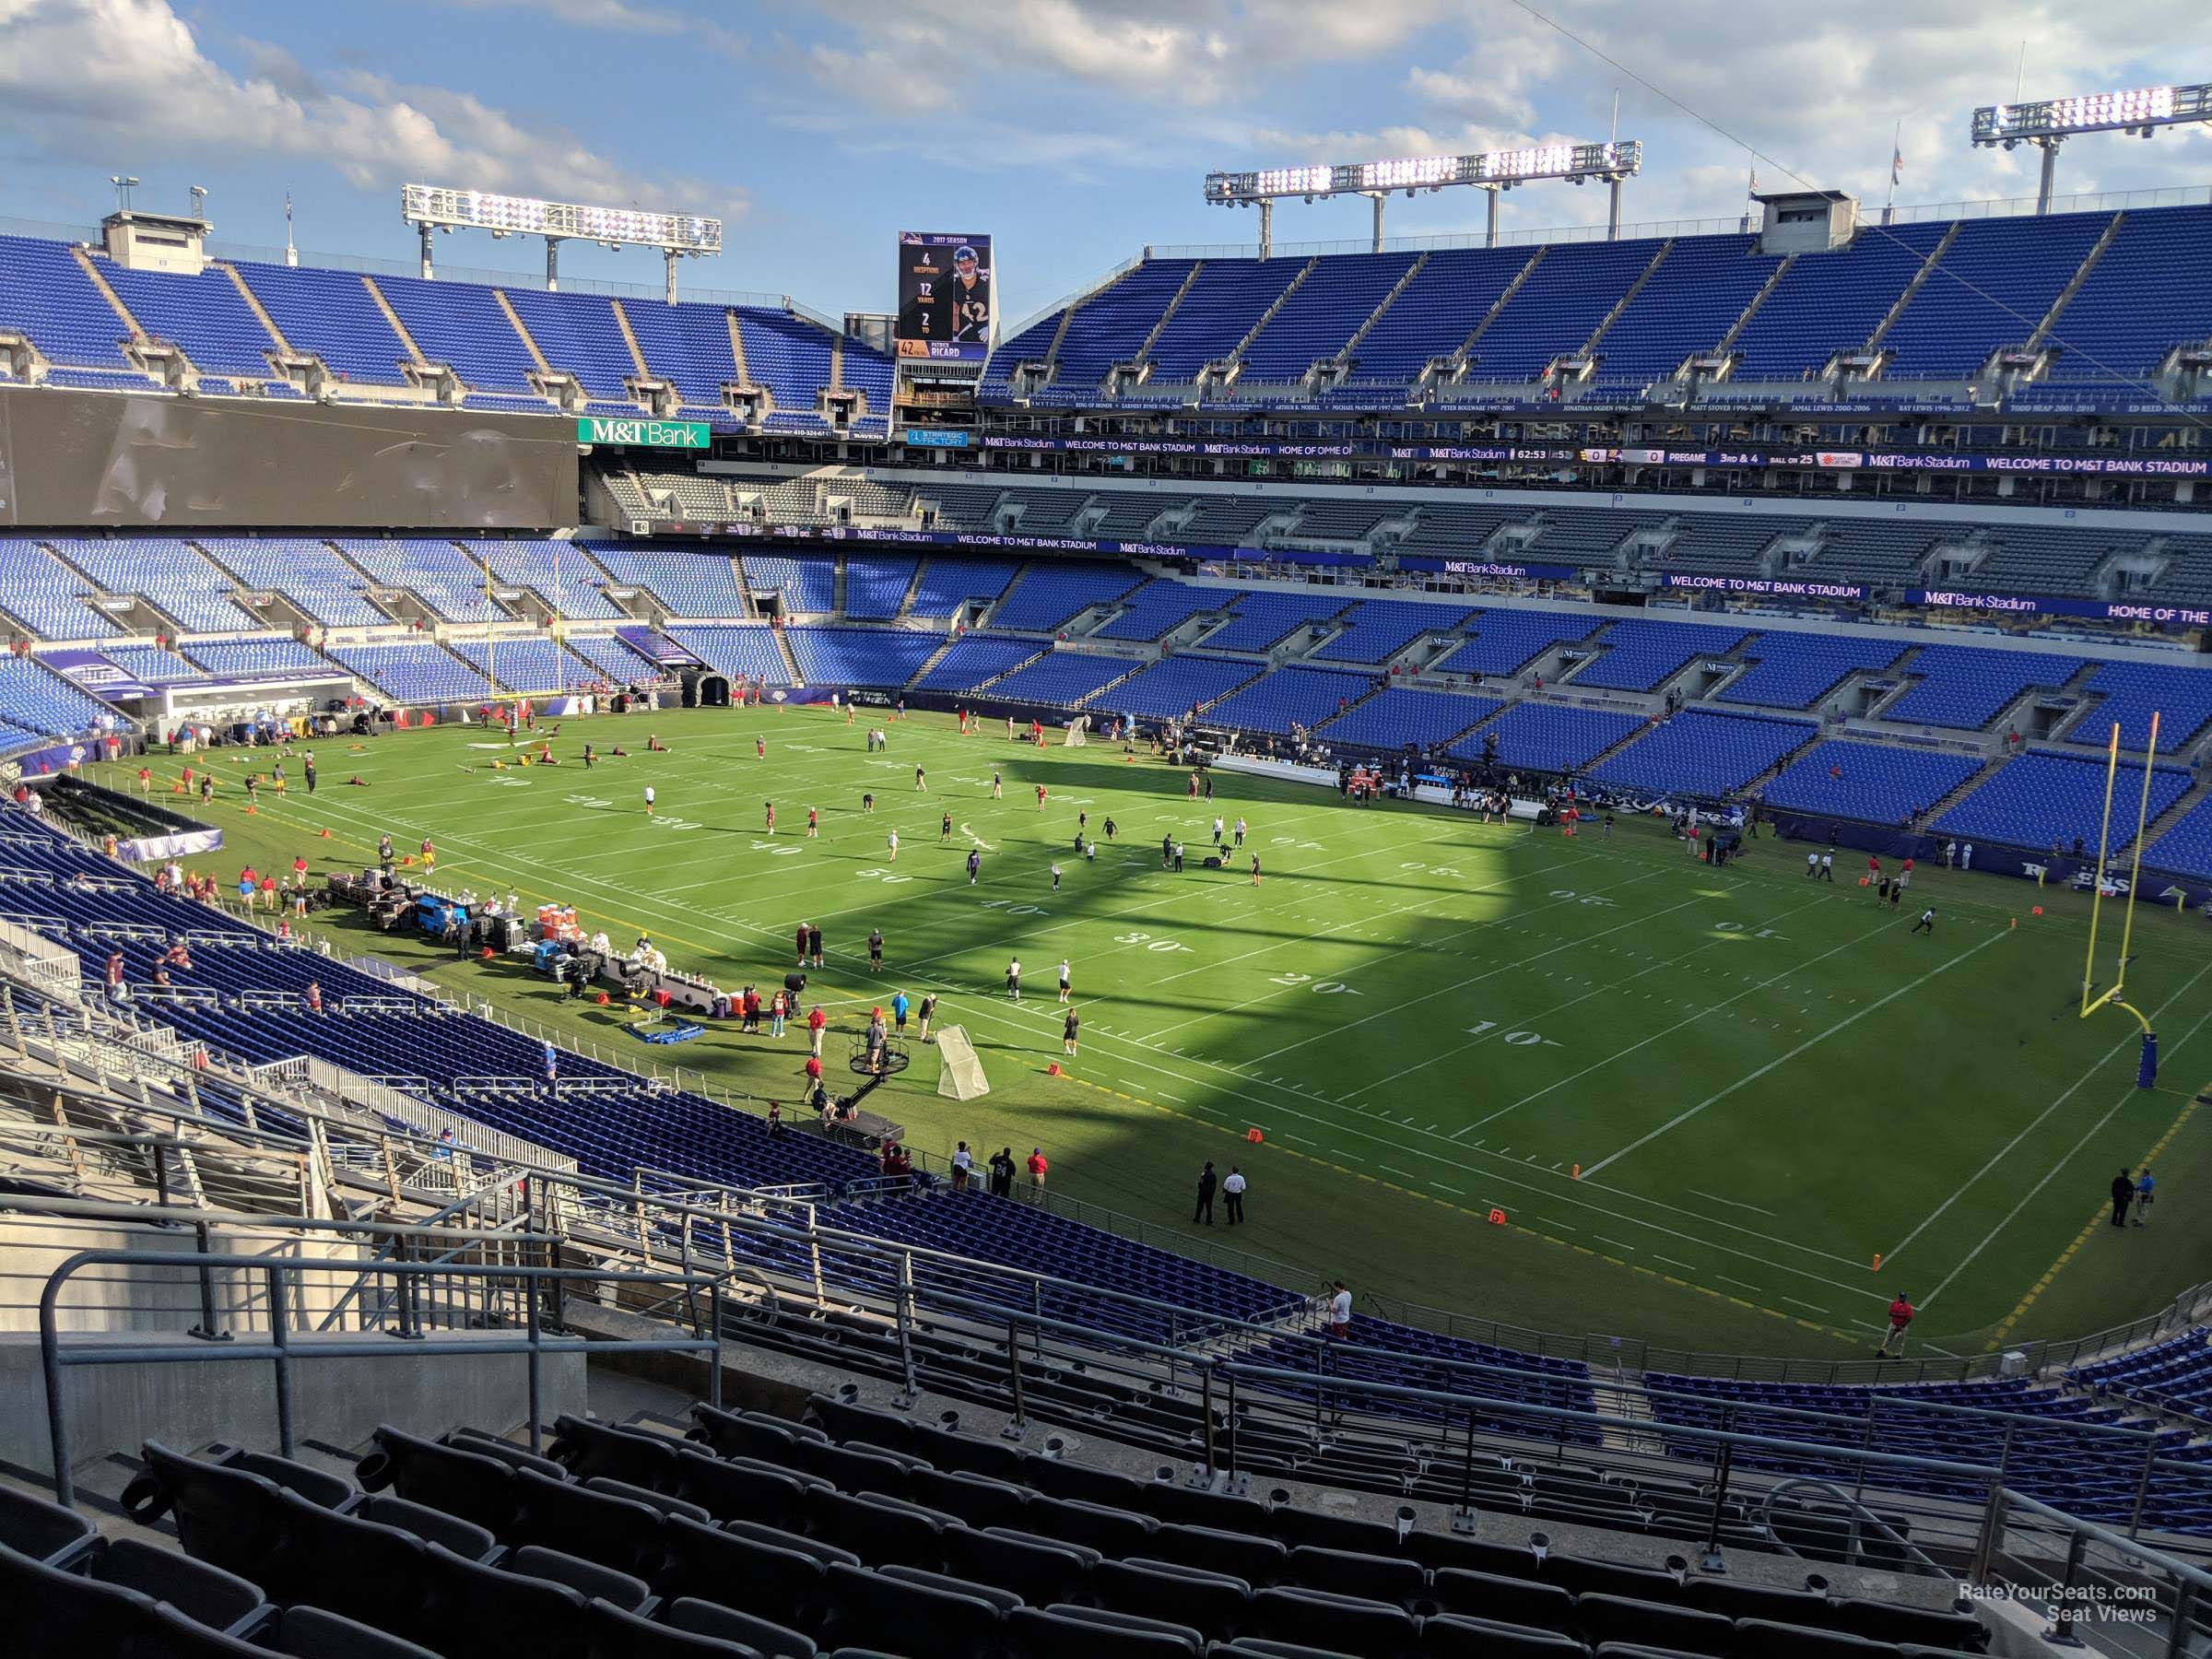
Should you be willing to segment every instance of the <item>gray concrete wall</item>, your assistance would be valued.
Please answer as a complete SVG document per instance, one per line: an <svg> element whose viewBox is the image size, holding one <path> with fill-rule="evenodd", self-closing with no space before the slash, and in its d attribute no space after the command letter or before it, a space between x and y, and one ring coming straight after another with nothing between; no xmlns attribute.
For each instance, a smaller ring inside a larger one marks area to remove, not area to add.
<svg viewBox="0 0 2212 1659"><path fill-rule="evenodd" d="M293 1342L294 1437L348 1448L359 1444L381 1423L431 1436L462 1423L500 1433L528 1418L526 1359L524 1356L418 1355L394 1337L388 1353L371 1358L314 1357L331 1339L301 1335ZM185 1451L219 1439L266 1452L277 1450L274 1367L257 1359L199 1363L157 1362L69 1367L63 1374L71 1463L76 1466L117 1452L134 1453L148 1439ZM52 1458L46 1398L36 1336L0 1334L0 1461L50 1474ZM542 1363L541 1420L586 1410L585 1355L578 1353L545 1355ZM188 1337L155 1333L78 1336L71 1345L79 1351L108 1345L188 1350L207 1347ZM226 1348L266 1355L265 1340L240 1337ZM469 1339L467 1333L441 1333L441 1338Z"/></svg>
<svg viewBox="0 0 2212 1659"><path fill-rule="evenodd" d="M36 1333L38 1302L47 1278L70 1255L88 1250L191 1253L196 1248L194 1234L187 1229L7 1215L0 1219L0 1332ZM117 1263L88 1266L73 1274L57 1304L57 1326L65 1332L184 1332L202 1323L202 1301L196 1268ZM350 1240L265 1230L218 1229L209 1239L213 1253L238 1256L279 1255L288 1259L329 1261L336 1265L331 1271L296 1275L288 1281L295 1314L313 1321L333 1308L356 1281L345 1265L366 1258L367 1251ZM266 1331L265 1286L258 1274L219 1269L212 1277L223 1326Z"/></svg>

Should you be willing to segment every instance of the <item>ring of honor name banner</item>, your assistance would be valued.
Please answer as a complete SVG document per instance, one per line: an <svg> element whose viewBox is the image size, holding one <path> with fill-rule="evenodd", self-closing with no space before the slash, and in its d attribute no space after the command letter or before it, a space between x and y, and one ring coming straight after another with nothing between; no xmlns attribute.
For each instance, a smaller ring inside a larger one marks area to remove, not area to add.
<svg viewBox="0 0 2212 1659"><path fill-rule="evenodd" d="M901 232L899 239L898 310L893 334L898 357L979 362L987 356L993 335L994 306L991 239L983 234Z"/></svg>

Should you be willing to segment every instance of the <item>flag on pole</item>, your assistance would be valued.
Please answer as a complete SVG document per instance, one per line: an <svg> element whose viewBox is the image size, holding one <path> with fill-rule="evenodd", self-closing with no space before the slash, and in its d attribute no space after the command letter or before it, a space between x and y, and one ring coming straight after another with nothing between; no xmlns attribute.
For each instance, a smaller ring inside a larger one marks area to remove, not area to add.
<svg viewBox="0 0 2212 1659"><path fill-rule="evenodd" d="M1893 144L1893 153L1890 182L1894 185L1901 182L1902 159L1900 146Z"/></svg>
<svg viewBox="0 0 2212 1659"><path fill-rule="evenodd" d="M293 206L291 194L288 189L285 197L284 207L288 228L291 225L293 218Z"/></svg>
<svg viewBox="0 0 2212 1659"><path fill-rule="evenodd" d="M1747 190L1747 197L1756 198L1759 192L1759 184L1755 164L1750 168Z"/></svg>

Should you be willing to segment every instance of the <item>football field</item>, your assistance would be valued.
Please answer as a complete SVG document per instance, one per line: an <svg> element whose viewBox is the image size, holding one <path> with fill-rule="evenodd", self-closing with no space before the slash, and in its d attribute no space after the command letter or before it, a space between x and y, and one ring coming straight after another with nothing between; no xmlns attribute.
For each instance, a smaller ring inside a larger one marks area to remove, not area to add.
<svg viewBox="0 0 2212 1659"><path fill-rule="evenodd" d="M829 959L808 988L847 1034L900 988L972 1036L993 1091L966 1106L940 1097L932 1050L870 1100L931 1154L1044 1144L1059 1190L1119 1209L1167 1246L1186 1234L1199 1163L1243 1166L1252 1220L1232 1241L1295 1277L1552 1330L1630 1335L1689 1348L1863 1358L1898 1290L1921 1305L1914 1351L1969 1354L2032 1335L2073 1335L2147 1312L2212 1270L2194 1197L2212 1172L2197 1094L2212 1073L2212 924L2144 906L2127 989L2161 1035L2159 1087L2136 1088L2136 1026L2117 1009L2077 1018L2089 906L2083 896L1923 867L1897 910L1857 885L1865 855L1840 853L1833 885L1806 877L1803 845L1761 840L1716 872L1651 820L1573 836L1421 807L1349 806L1329 792L1218 773L1213 802L1189 799L1184 771L1111 745L1039 749L928 714L892 724L883 755L828 709L764 709L568 721L556 767L492 768L504 750L474 727L316 745L322 788L242 811L244 759L213 755L226 849L201 867L361 866L380 834L437 843L439 885L570 902L626 948L640 932L727 990L780 984L800 922L823 929ZM445 984L618 1044L622 1010L571 1006L517 965L462 963L358 930L346 942L422 964ZM806 1043L715 1030L677 1051L639 1048L759 1096L794 1097ZM2103 1222L2113 1171L2150 1160L2164 1199L2149 1227L2117 1231ZM1216 815L1248 830L1227 870L1203 868ZM1056 970L1068 961L1081 1051L1064 1058ZM1162 835L1184 841L1185 869L1162 869ZM867 971L870 928L886 938L884 971ZM1018 1006L1003 990L1013 957L1024 967ZM628 756L579 763L582 739ZM1085 813L1096 859L1074 848Z"/></svg>

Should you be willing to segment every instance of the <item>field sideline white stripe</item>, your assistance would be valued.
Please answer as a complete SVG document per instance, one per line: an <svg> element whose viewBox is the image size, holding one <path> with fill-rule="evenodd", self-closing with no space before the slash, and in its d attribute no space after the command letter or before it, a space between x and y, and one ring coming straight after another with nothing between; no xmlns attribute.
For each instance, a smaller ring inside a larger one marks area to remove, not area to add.
<svg viewBox="0 0 2212 1659"><path fill-rule="evenodd" d="M2017 1218L2020 1212L2098 1135L2137 1091L2132 1080L2118 1100L2041 1178L1938 1284L1922 1302L1924 1311L1978 1258L1984 1249ZM2212 1020L2212 1009L2207 1009L2165 1053L2175 1053Z"/></svg>
<svg viewBox="0 0 2212 1659"><path fill-rule="evenodd" d="M1446 1159L1441 1160L1447 1166L1497 1181L1524 1192L1557 1197L1575 1207L1592 1210L1629 1225L1643 1227L1686 1241L1714 1245L1709 1235L1688 1233L1559 1192L1537 1187L1530 1182L1478 1166ZM1206 1081L1151 1059L1135 1038L1117 1036L1107 1040L1116 1047L1139 1051L1120 1056L1120 1065L1168 1076L1193 1087L1206 1087ZM1344 1132L1360 1138L1382 1144L1402 1144L1402 1137L1390 1137L1371 1134L1355 1124L1348 1124L1335 1116L1320 1116L1289 1104L1278 1103L1265 1107L1269 1111ZM1781 1272L1811 1278L1833 1288L1858 1294L1876 1295L1860 1288L1833 1281L1811 1271L1783 1264L1730 1245L1717 1244L1723 1252ZM1843 1259L1826 1252L1785 1239L1755 1233L1747 1229L1735 1229L1749 1237L1793 1251L1840 1262ZM1188 1057L1194 1064L1258 1088L1264 1085L1233 1067L1199 1056ZM1691 1212L1664 1201L1615 1189L1605 1189L1665 1212L1686 1215ZM712 931L746 932L780 939L780 933L764 925L738 922ZM976 1012L1001 1024L1016 1024L1010 1016L992 1003L979 1003ZM648 895L636 895L588 876L580 879L590 885L640 898L648 908L662 908ZM959 994L973 989L938 979L934 982L943 988ZM1240 1088L1227 1090L1247 1105L1263 1104ZM1273 1092L1306 1099L1300 1091L1279 1086ZM453 837L458 845L475 844L466 837ZM535 864L526 853L516 856L524 865ZM352 814L351 806L337 809L343 816ZM1698 1219L1710 1227L1712 1218L1699 1216ZM1519 1166L1508 1164L1509 1171ZM701 918L712 922L717 918Z"/></svg>
<svg viewBox="0 0 2212 1659"><path fill-rule="evenodd" d="M1584 1177L1593 1176L1629 1154L1672 1131L1676 1127L1812 1048L1853 1025L1870 1014L1945 972L2007 935L1994 930L1984 940L1897 989L1692 1107L1592 1166Z"/></svg>
<svg viewBox="0 0 2212 1659"><path fill-rule="evenodd" d="M1732 1245L1717 1244L1708 1236L1685 1232L1573 1196L1568 1193L1540 1187L1512 1175L1450 1159L1441 1159L1444 1165L1535 1194L1559 1198L1571 1206L1593 1211L1630 1225L1641 1227L1688 1241L1710 1245L1724 1253L1783 1273L1813 1279L1827 1286L1853 1294L1877 1295L1859 1287L1832 1280L1809 1270L1780 1263ZM1286 1102L1265 1106L1265 1110L1340 1131L1359 1138L1382 1144L1401 1145L1403 1137L1376 1135L1335 1116L1320 1116ZM1118 1064L1175 1078L1193 1087L1206 1087L1206 1080L1161 1064L1149 1056L1133 1038L1108 1039L1116 1048L1135 1049L1139 1052L1122 1055ZM649 895L636 894L592 877L571 877L570 872L558 870L554 873L640 900L649 908L665 908ZM1752 1233L1747 1230L1738 1230L1752 1237L1784 1249L1840 1261L1828 1253L1784 1239ZM1198 1056L1191 1056L1192 1063L1258 1088L1262 1085L1233 1067ZM758 924L732 923L711 931L724 932L726 937L738 931L780 938L780 932ZM1623 1192L1619 1195L1663 1211L1687 1215L1690 1213L1663 1201ZM1004 1011L983 1002L975 1012L998 1023L1011 1025L1018 1023ZM335 816L359 819L369 817L366 807L355 808L349 803L342 807L334 802L329 806ZM516 863L534 867L547 868L526 853L505 853ZM1240 1088L1226 1090L1249 1106L1263 1104ZM938 980L937 984L959 994L973 988ZM460 845L482 847L473 838L456 835L449 838ZM420 828L418 823L411 824L409 819L396 818L392 821L403 827ZM1636 860L1654 865L1654 874L1660 873L1657 858ZM1288 1095L1300 1092L1280 1087L1272 1092ZM686 920L715 922L717 918L694 916ZM1710 1224L1710 1218L1700 1217L1700 1220ZM373 819L368 827L372 831L375 824ZM1508 1170L1519 1167L1508 1164Z"/></svg>
<svg viewBox="0 0 2212 1659"><path fill-rule="evenodd" d="M1938 1219L1967 1192L2013 1152L2021 1143L2138 1037L2129 1033L2091 1064L2077 1080L2053 1100L2038 1116L1988 1159L1972 1176L1954 1188L1942 1204L1889 1251L1883 1253L1884 1263L1890 1263ZM2209 961L2154 1010L2154 1022L2212 969Z"/></svg>

